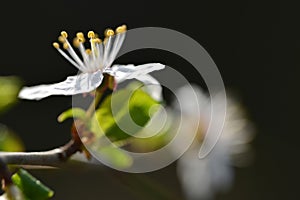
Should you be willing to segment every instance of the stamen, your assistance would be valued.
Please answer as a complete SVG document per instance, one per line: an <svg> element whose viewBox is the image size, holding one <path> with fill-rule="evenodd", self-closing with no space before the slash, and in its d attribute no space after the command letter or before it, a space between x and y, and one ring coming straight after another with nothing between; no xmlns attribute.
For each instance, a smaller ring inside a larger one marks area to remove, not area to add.
<svg viewBox="0 0 300 200"><path fill-rule="evenodd" d="M86 49L85 51L89 56L92 52L91 49Z"/></svg>
<svg viewBox="0 0 300 200"><path fill-rule="evenodd" d="M62 31L61 34L61 36L65 38L65 40L68 36L68 35L66 31Z"/></svg>
<svg viewBox="0 0 300 200"><path fill-rule="evenodd" d="M59 42L64 43L66 40L66 38L62 36L59 36L58 39Z"/></svg>
<svg viewBox="0 0 300 200"><path fill-rule="evenodd" d="M81 32L79 32L76 34L77 38L84 40L84 34Z"/></svg>
<svg viewBox="0 0 300 200"><path fill-rule="evenodd" d="M59 43L55 42L54 41L53 46L54 48L59 49L60 47Z"/></svg>
<svg viewBox="0 0 300 200"><path fill-rule="evenodd" d="M63 51L59 48L59 44L56 42L54 42L53 45L64 58L66 59L73 65L77 68L82 71L83 70L81 66L80 66L74 61Z"/></svg>
<svg viewBox="0 0 300 200"><path fill-rule="evenodd" d="M82 38L78 38L78 40L80 43L84 43L85 41L84 37L82 40Z"/></svg>
<svg viewBox="0 0 300 200"><path fill-rule="evenodd" d="M75 37L73 40L73 45L74 47L79 48L81 42L79 38Z"/></svg>
<svg viewBox="0 0 300 200"><path fill-rule="evenodd" d="M107 37L107 40L104 40L105 43L106 41L104 50L103 63L105 68L108 67L106 66L108 57L110 53L110 51L112 44L112 38L114 37Z"/></svg>
<svg viewBox="0 0 300 200"><path fill-rule="evenodd" d="M85 66L89 66L89 61L87 53L84 51L86 51L84 46L82 42L79 42L80 40L81 39L77 38L78 40L79 47L78 45L78 47L81 54L83 58L84 64ZM85 67L88 68L90 67Z"/></svg>
<svg viewBox="0 0 300 200"><path fill-rule="evenodd" d="M93 38L93 42L98 44L102 43L102 40L98 38L95 38L94 40Z"/></svg>
<svg viewBox="0 0 300 200"><path fill-rule="evenodd" d="M93 31L89 31L87 36L89 37L87 38L93 39L91 38L95 38L95 33Z"/></svg>
<svg viewBox="0 0 300 200"><path fill-rule="evenodd" d="M66 51L69 47L68 43L64 42L66 43L63 43L63 47Z"/></svg>
<svg viewBox="0 0 300 200"><path fill-rule="evenodd" d="M121 47L125 37L125 33L127 29L126 24L118 27L114 30L109 28L104 31L104 40L102 41L94 31L89 31L87 35L90 41L91 49L85 49L84 43L86 40L84 34L81 32L77 32L75 37L72 42L73 46L69 43L68 39L68 35L66 31L62 31L60 36L58 37L58 41L62 43L62 48L66 50L68 53L64 52L60 47L60 43L54 41L53 45L67 60L80 70L85 72L89 72L97 70L104 70L102 69L110 66L114 60ZM78 48L82 58L74 51L73 47Z"/></svg>
<svg viewBox="0 0 300 200"><path fill-rule="evenodd" d="M102 69L104 65L103 61L104 55L104 43L97 43L96 46L98 50L99 54L98 58L97 59L97 64L96 62L97 66L95 67L100 67Z"/></svg>
<svg viewBox="0 0 300 200"><path fill-rule="evenodd" d="M114 35L114 31L111 29L106 29L104 33L105 37L109 37Z"/></svg>
<svg viewBox="0 0 300 200"><path fill-rule="evenodd" d="M106 46L108 40L107 36L106 38L104 38L103 42Z"/></svg>
<svg viewBox="0 0 300 200"><path fill-rule="evenodd" d="M126 25L122 25L122 26L117 27L115 32L118 34L118 33L122 33L126 32L127 28L127 26Z"/></svg>
<svg viewBox="0 0 300 200"><path fill-rule="evenodd" d="M118 45L121 34L117 34L114 38L114 40L112 44L111 45L111 49L106 59L105 60L105 66L108 66L106 67L110 66L110 65L113 61L114 60L114 56L117 46Z"/></svg>
<svg viewBox="0 0 300 200"><path fill-rule="evenodd" d="M96 39L95 38L91 38L90 40L91 48L92 60L93 62L91 63L91 67L94 71L96 68L96 61L98 57L99 53L97 48L96 47L96 42L95 44Z"/></svg>
<svg viewBox="0 0 300 200"><path fill-rule="evenodd" d="M85 67L83 63L74 50L67 39L66 38L64 45L65 46L68 48L66 49L71 56L77 63L80 67L81 65L81 68L85 68ZM61 34L63 37L68 36L65 34L67 33L63 31Z"/></svg>
<svg viewBox="0 0 300 200"><path fill-rule="evenodd" d="M118 34L114 37L117 37L115 38L113 46L107 61L106 65L109 66L113 63L114 60L122 45L125 38L125 32Z"/></svg>
<svg viewBox="0 0 300 200"><path fill-rule="evenodd" d="M122 26L117 27L115 33L116 31L116 36L115 36L113 44L110 46L112 46L108 56L105 59L105 66L110 66L113 62L116 56L120 49L125 38L125 33L127 29L126 25L122 25Z"/></svg>

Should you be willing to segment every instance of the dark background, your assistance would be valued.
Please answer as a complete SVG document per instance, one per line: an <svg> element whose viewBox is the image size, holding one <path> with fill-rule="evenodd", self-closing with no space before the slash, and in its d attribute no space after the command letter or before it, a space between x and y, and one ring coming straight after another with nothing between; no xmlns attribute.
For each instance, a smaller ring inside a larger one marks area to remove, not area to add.
<svg viewBox="0 0 300 200"><path fill-rule="evenodd" d="M298 154L299 136L298 124L299 84L299 60L300 50L299 5L294 2L282 1L193 1L80 1L76 0L60 1L47 1L2 1L0 8L1 42L0 75L16 75L22 78L25 85L32 85L60 81L70 74L75 74L76 70L55 51L51 44L55 41L61 30L66 30L71 34L81 31L93 30L101 32L107 27L115 27L124 23L130 28L152 26L170 28L188 35L200 43L209 53L219 68L226 86L238 93L257 129L257 134L253 144L255 155L254 161L248 168L236 169L236 177L234 187L227 193L218 195L217 199L274 199L299 199L299 158ZM175 166L172 165L162 170L142 175L130 175L103 168L89 168L77 166L63 170L31 171L56 191L55 199L158 199L162 197L151 191L142 191L140 181L146 177L148 182L161 188L162 192L168 191L179 199L183 198L175 173ZM68 141L71 121L61 124L56 121L58 114L71 105L71 97L51 97L38 102L22 101L8 113L0 119L20 135L28 150L45 150L61 145ZM119 61L138 64L156 60L172 66L184 74L192 81L197 82L197 78L186 62L169 53L145 51L122 56Z"/></svg>

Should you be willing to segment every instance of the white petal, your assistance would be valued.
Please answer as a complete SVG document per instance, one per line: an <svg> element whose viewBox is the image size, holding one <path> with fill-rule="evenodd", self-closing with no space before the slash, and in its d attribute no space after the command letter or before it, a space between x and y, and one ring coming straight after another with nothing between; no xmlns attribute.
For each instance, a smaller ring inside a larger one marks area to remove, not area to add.
<svg viewBox="0 0 300 200"><path fill-rule="evenodd" d="M103 79L103 76L101 71L100 70L93 73L83 73L79 75L73 76L68 77L65 81L58 83L46 85L42 85L30 87L25 87L21 90L19 94L19 98L33 100L39 100L46 97L53 95L72 95L89 92L93 90L98 87L101 83Z"/></svg>
<svg viewBox="0 0 300 200"><path fill-rule="evenodd" d="M140 76L146 75L147 74L153 71L164 69L165 65L163 65L159 63L148 63L150 64L146 64L135 66L131 64L129 65L114 65L110 68L106 69L104 72L109 74L115 77L115 78L118 83L122 82L127 79L130 79L137 78Z"/></svg>
<svg viewBox="0 0 300 200"><path fill-rule="evenodd" d="M213 150L209 156L203 159L198 159L198 148L190 149L179 159L177 168L178 176L179 180L180 180L185 193L189 199L213 199L213 196L217 193L228 190L231 186L233 182L234 172L230 165L230 160L227 149L222 147L219 145Z"/></svg>
<svg viewBox="0 0 300 200"><path fill-rule="evenodd" d="M152 98L158 101L161 101L162 99L162 88L160 84L155 78L148 74L144 75L142 75L138 77L136 77L136 79L142 82L143 82L146 87L146 92L149 93Z"/></svg>

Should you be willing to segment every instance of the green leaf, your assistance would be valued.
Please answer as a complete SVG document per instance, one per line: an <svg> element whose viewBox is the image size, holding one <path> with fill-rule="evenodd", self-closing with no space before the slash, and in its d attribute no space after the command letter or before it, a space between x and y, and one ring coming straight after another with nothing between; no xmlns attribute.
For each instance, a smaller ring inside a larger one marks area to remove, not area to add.
<svg viewBox="0 0 300 200"><path fill-rule="evenodd" d="M16 135L4 125L0 124L0 151L8 151L13 152L22 151L24 150L24 146L20 138Z"/></svg>
<svg viewBox="0 0 300 200"><path fill-rule="evenodd" d="M46 200L50 198L54 195L54 192L30 174L25 170L23 169L19 169L18 172L13 175L12 178L13 183L21 190L28 199L33 200Z"/></svg>
<svg viewBox="0 0 300 200"><path fill-rule="evenodd" d="M11 106L17 101L17 97L20 89L21 88L21 84L19 79L15 77L0 77L0 112L2 112L9 108Z"/></svg>
<svg viewBox="0 0 300 200"><path fill-rule="evenodd" d="M118 91L109 96L104 100L99 109L96 110L94 118L91 123L91 131L95 133L99 137L105 133L112 141L116 141L125 139L129 137L133 134L135 134L142 130L143 128L151 118L150 111L158 105L158 102L156 101L149 95L141 89L138 89L134 91L130 88L131 89L126 88Z"/></svg>
<svg viewBox="0 0 300 200"><path fill-rule="evenodd" d="M133 160L132 159L129 155L124 152L116 147L108 146L104 147L101 147L98 152L103 156L106 161L110 163L110 164L119 168L126 168L132 165Z"/></svg>
<svg viewBox="0 0 300 200"><path fill-rule="evenodd" d="M86 111L80 108L72 108L70 109L69 109L65 111L58 116L58 121L61 122L62 122L69 118L78 118L84 120L86 119Z"/></svg>

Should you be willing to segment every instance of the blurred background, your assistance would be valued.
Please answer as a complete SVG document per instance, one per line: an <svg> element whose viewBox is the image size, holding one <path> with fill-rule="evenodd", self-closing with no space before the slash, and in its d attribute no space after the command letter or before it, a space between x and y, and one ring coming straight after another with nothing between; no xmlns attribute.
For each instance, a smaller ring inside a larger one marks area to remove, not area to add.
<svg viewBox="0 0 300 200"><path fill-rule="evenodd" d="M298 128L299 81L300 30L298 26L300 17L297 1L292 2L284 1L202 1L196 2L180 1L90 1L68 0L60 1L53 0L49 1L5 1L1 2L0 23L1 53L0 76L14 75L20 77L25 85L32 85L61 81L67 76L77 72L52 46L52 42L56 41L61 30L67 30L71 36L80 31L94 30L100 33L106 28L126 24L129 29L148 26L163 27L179 31L195 39L207 50L220 70L226 87L238 95L257 131L253 142L254 158L251 164L245 168L237 168L233 187L226 193L217 194L216 199L294 199L299 197L298 191L299 173L298 143L300 138ZM92 167L72 166L62 170L36 170L31 172L56 191L54 199L184 199L174 164L159 171L144 174L126 174L104 167ZM29 101L21 101L7 113L1 116L0 120L18 134L23 140L28 151L52 149L67 142L70 138L69 129L71 121L60 124L56 120L58 115L67 108L71 107L71 97L49 97L39 102ZM186 61L171 53L155 50L144 50L129 53L119 58L115 63L130 63L137 64L158 61L173 67L186 76L192 83L204 84ZM171 98L166 94L167 102Z"/></svg>

